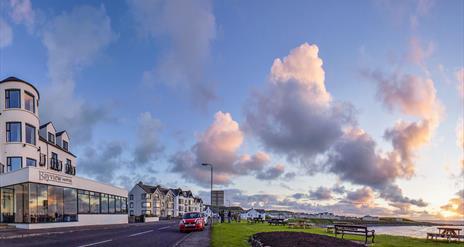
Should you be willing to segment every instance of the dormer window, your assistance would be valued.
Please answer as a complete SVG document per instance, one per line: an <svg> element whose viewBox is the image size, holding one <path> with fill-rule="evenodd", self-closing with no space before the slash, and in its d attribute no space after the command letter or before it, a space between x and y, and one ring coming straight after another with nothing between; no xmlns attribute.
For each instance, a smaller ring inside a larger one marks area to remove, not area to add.
<svg viewBox="0 0 464 247"><path fill-rule="evenodd" d="M21 104L20 89L7 89L9 90L5 90L5 107L8 108L21 108Z"/></svg>
<svg viewBox="0 0 464 247"><path fill-rule="evenodd" d="M28 92L25 92L24 97L25 109L34 113L35 113L35 96Z"/></svg>
<svg viewBox="0 0 464 247"><path fill-rule="evenodd" d="M63 140L63 149L67 151L68 151L68 142Z"/></svg>
<svg viewBox="0 0 464 247"><path fill-rule="evenodd" d="M49 132L48 133L48 141L54 144L55 142L55 135Z"/></svg>

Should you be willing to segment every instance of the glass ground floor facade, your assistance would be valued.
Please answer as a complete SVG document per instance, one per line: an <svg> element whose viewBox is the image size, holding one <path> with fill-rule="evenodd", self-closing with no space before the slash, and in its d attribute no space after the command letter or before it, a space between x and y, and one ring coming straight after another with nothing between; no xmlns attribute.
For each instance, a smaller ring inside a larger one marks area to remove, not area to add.
<svg viewBox="0 0 464 247"><path fill-rule="evenodd" d="M98 192L38 183L22 183L0 188L0 223L40 223L63 222L69 222L78 221L78 214L127 214L127 198Z"/></svg>

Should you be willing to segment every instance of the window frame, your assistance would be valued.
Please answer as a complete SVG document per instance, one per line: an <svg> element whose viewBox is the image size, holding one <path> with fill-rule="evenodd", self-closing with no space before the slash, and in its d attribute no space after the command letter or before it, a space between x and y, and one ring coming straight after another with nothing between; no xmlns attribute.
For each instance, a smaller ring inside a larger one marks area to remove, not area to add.
<svg viewBox="0 0 464 247"><path fill-rule="evenodd" d="M55 144L56 138L56 136L50 132L48 132L48 137L47 138L48 142ZM53 139L53 141L49 140L52 139ZM49 138L52 137L54 138Z"/></svg>
<svg viewBox="0 0 464 247"><path fill-rule="evenodd" d="M63 147L62 148L67 151L68 151L69 147L69 143L67 141L63 140L62 139L63 145Z"/></svg>
<svg viewBox="0 0 464 247"><path fill-rule="evenodd" d="M12 143L18 142L22 142L22 122L18 121L12 121L10 122L6 122L6 142L14 142ZM20 124L19 141L11 141L10 134L11 136L11 124Z"/></svg>
<svg viewBox="0 0 464 247"><path fill-rule="evenodd" d="M26 167L37 167L37 160L32 158L26 157ZM34 164L34 166L30 166L28 165L28 161L34 161L35 166Z"/></svg>
<svg viewBox="0 0 464 247"><path fill-rule="evenodd" d="M11 165L11 159L15 158L19 158L21 162L20 163L20 168L18 170L23 168L23 161L22 156L7 156L9 157L5 157L7 158L7 162L5 163L7 163L6 168L7 168L7 172L12 172Z"/></svg>
<svg viewBox="0 0 464 247"><path fill-rule="evenodd" d="M29 96L32 97L32 111L28 109L26 109L26 102L24 102L24 109L33 113L36 113L36 109L35 102L36 102L35 100L35 96L31 93L27 91L24 91L24 94ZM26 100L26 97L24 97L24 100Z"/></svg>
<svg viewBox="0 0 464 247"><path fill-rule="evenodd" d="M37 141L35 140L37 139L36 136L36 132L37 128L34 126L30 124L26 123L25 124L25 142L29 144L36 145ZM27 140L27 129L28 127L33 129L33 143L29 143Z"/></svg>
<svg viewBox="0 0 464 247"><path fill-rule="evenodd" d="M21 89L13 88L9 89L5 89L5 109L21 109L22 105L21 98ZM19 101L19 107L10 107L10 105L9 101L11 97L9 93L13 91L19 91L19 98L18 103Z"/></svg>

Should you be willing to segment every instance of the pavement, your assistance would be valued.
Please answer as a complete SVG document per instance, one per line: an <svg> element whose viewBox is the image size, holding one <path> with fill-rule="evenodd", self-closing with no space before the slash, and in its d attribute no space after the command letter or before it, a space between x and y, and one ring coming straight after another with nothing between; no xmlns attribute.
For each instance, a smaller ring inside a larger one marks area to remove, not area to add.
<svg viewBox="0 0 464 247"><path fill-rule="evenodd" d="M73 246L80 247L97 246L126 247L149 246L172 247L184 246L207 247L210 241L209 228L202 232L180 233L178 229L178 221L158 221L160 222L97 226L56 228L48 229L27 230L21 229L0 229L0 246L16 247L37 246Z"/></svg>

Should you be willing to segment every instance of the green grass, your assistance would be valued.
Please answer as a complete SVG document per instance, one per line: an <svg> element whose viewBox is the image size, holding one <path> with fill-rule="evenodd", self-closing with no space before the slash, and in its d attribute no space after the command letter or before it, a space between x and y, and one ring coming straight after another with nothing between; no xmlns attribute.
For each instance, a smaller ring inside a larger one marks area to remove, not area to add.
<svg viewBox="0 0 464 247"><path fill-rule="evenodd" d="M240 246L249 247L248 240L251 235L255 233L261 232L284 231L305 232L325 235L334 236L331 234L324 231L326 230L321 228L305 229L292 229L282 226L269 226L267 223L263 224L248 224L245 222L240 223L231 223L215 224L212 230L211 247L223 247L227 246L240 247ZM421 239L406 237L383 235L379 235L375 237L375 247L413 247L420 246L429 247L441 246L456 247L458 246L463 247L464 243L449 243L446 241L436 241ZM351 236L348 238L356 240L363 241L363 237L359 236Z"/></svg>

